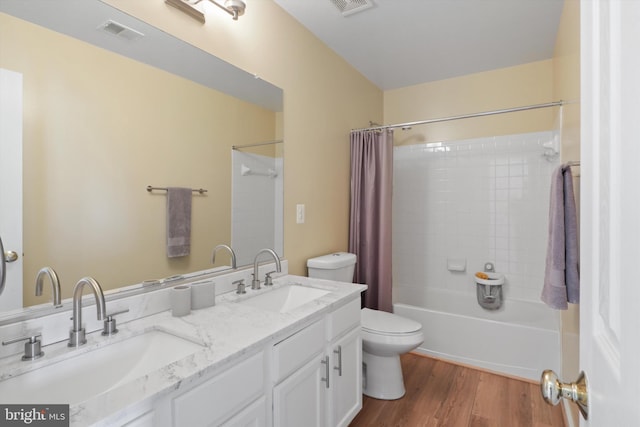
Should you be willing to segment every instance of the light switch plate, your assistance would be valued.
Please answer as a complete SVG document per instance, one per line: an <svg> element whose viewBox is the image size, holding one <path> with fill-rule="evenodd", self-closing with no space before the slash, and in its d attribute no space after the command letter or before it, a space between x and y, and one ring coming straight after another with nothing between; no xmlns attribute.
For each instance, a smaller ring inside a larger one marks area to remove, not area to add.
<svg viewBox="0 0 640 427"><path fill-rule="evenodd" d="M296 223L299 224L303 224L305 221L305 205L303 204L297 204L296 207Z"/></svg>

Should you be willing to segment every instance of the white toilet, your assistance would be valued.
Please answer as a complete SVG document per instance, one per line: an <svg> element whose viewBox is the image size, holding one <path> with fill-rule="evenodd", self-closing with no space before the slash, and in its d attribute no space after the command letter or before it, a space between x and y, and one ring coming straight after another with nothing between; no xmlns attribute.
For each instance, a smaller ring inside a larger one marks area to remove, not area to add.
<svg viewBox="0 0 640 427"><path fill-rule="evenodd" d="M405 393L400 360L400 355L416 348L425 340L422 331L422 325L418 322L386 312L364 308L361 312L361 334L363 346L363 393L368 396L379 399L392 400L401 398ZM307 263L309 277L347 282L352 283L356 260L356 256L349 253L340 252L309 259Z"/></svg>

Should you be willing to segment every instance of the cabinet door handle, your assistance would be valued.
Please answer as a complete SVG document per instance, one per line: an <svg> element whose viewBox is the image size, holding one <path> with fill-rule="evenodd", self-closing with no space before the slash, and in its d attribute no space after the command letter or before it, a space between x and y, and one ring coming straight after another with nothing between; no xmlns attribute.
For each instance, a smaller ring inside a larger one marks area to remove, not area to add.
<svg viewBox="0 0 640 427"><path fill-rule="evenodd" d="M6 282L6 263L4 247L3 246L1 236L0 239L0 294L2 294L3 293Z"/></svg>
<svg viewBox="0 0 640 427"><path fill-rule="evenodd" d="M331 387L330 386L330 365L329 356L325 356L324 360L321 360L321 363L325 365L325 373L326 377L325 378L321 378L321 381L325 382L327 388Z"/></svg>
<svg viewBox="0 0 640 427"><path fill-rule="evenodd" d="M339 376L342 376L342 350L340 345L338 345L337 349L334 349L332 353L337 354L338 360L338 366L334 366L334 370L337 370Z"/></svg>

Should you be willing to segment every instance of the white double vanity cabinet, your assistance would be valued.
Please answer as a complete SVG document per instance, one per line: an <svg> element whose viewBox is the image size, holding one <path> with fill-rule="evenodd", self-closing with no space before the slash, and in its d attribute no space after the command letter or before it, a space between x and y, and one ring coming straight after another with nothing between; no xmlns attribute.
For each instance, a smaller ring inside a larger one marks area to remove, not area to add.
<svg viewBox="0 0 640 427"><path fill-rule="evenodd" d="M36 361L21 362L20 347L4 347L0 359L0 392L8 390L24 403L70 403L70 426L189 427L205 426L330 427L348 425L362 407L362 356L360 330L360 294L367 286L287 275L274 279L274 285L257 290L248 289L245 295L237 295L235 282L247 272L237 271L213 277L217 292L215 306L192 311L184 317L173 317L169 308L172 286L128 298L107 299L107 312L130 310L118 316L118 333L110 338L101 336L102 323L96 320L91 293L83 298L88 343L76 349L67 348L65 337L69 329L69 311L63 311L53 316L27 320L21 324L0 324L0 335L16 335L25 330L39 330L45 356ZM23 387L29 377L39 381L41 397L29 402L17 395L17 390L24 388L24 396L31 396L31 389ZM92 379L93 372L107 372L99 378L103 385L96 385ZM140 353L121 353L135 344L141 347ZM66 363L73 375L59 376ZM113 367L107 354L121 359ZM87 384L95 385L95 391L83 392ZM152 340L166 337L168 344ZM86 363L90 370L81 371Z"/></svg>
<svg viewBox="0 0 640 427"><path fill-rule="evenodd" d="M220 374L202 379L187 390L181 390L171 394L155 406L153 426L276 426L280 427L347 426L362 407L362 364L360 330L360 299L353 300L296 331L274 339L261 350L247 355Z"/></svg>

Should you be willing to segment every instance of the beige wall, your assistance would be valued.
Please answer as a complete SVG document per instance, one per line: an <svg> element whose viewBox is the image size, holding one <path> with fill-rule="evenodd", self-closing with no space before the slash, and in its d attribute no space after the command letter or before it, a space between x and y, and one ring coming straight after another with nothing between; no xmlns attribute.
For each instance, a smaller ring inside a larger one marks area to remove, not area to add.
<svg viewBox="0 0 640 427"><path fill-rule="evenodd" d="M580 21L580 4L578 0L565 0L565 4L556 41L553 63L554 85L554 96L567 102L563 108L562 139L561 153L563 161L580 160Z"/></svg>
<svg viewBox="0 0 640 427"><path fill-rule="evenodd" d="M541 61L438 81L388 91L384 92L384 120L386 124L410 122L442 117L446 117L549 102L554 100L553 87L553 60ZM535 110L417 126L409 131L397 130L395 134L395 145L466 139L485 136L532 132L552 129L558 108Z"/></svg>
<svg viewBox="0 0 640 427"><path fill-rule="evenodd" d="M230 207L231 145L276 139L279 114L228 96L167 73L0 13L0 67L24 73L24 300L26 305L46 302L50 295L35 298L33 283L37 270L51 265L61 277L64 297L70 297L73 286L82 276L93 276L107 289L151 279L210 267L211 250L216 243L230 242ZM193 196L191 256L168 260L165 248L165 193L147 193L146 185L206 188L207 196Z"/></svg>
<svg viewBox="0 0 640 427"><path fill-rule="evenodd" d="M570 102L563 107L563 119L561 125L561 157L563 162L580 159L580 16L580 5L578 0L565 0L564 10L562 15L557 39L554 58L554 95L558 98ZM562 312L562 376L564 381L572 381L577 378L579 371L579 305L569 304L569 309ZM572 418L574 425L578 424L578 412L575 405L571 405L572 411L567 415ZM575 178L574 185L579 207L580 178ZM573 171L579 173L580 169L574 166Z"/></svg>
<svg viewBox="0 0 640 427"><path fill-rule="evenodd" d="M349 183L349 150L348 137L350 129L366 126L369 120L382 121L382 92L299 24L271 0L256 0L249 2L245 15L234 21L223 12L211 13L205 26L160 1L148 1L108 0L107 2L133 15L278 86L284 90L284 119L285 161L284 184L285 191L284 224L285 257L289 260L290 273L306 275L306 258L333 251L346 250L348 246ZM306 224L295 224L295 204L306 204Z"/></svg>

